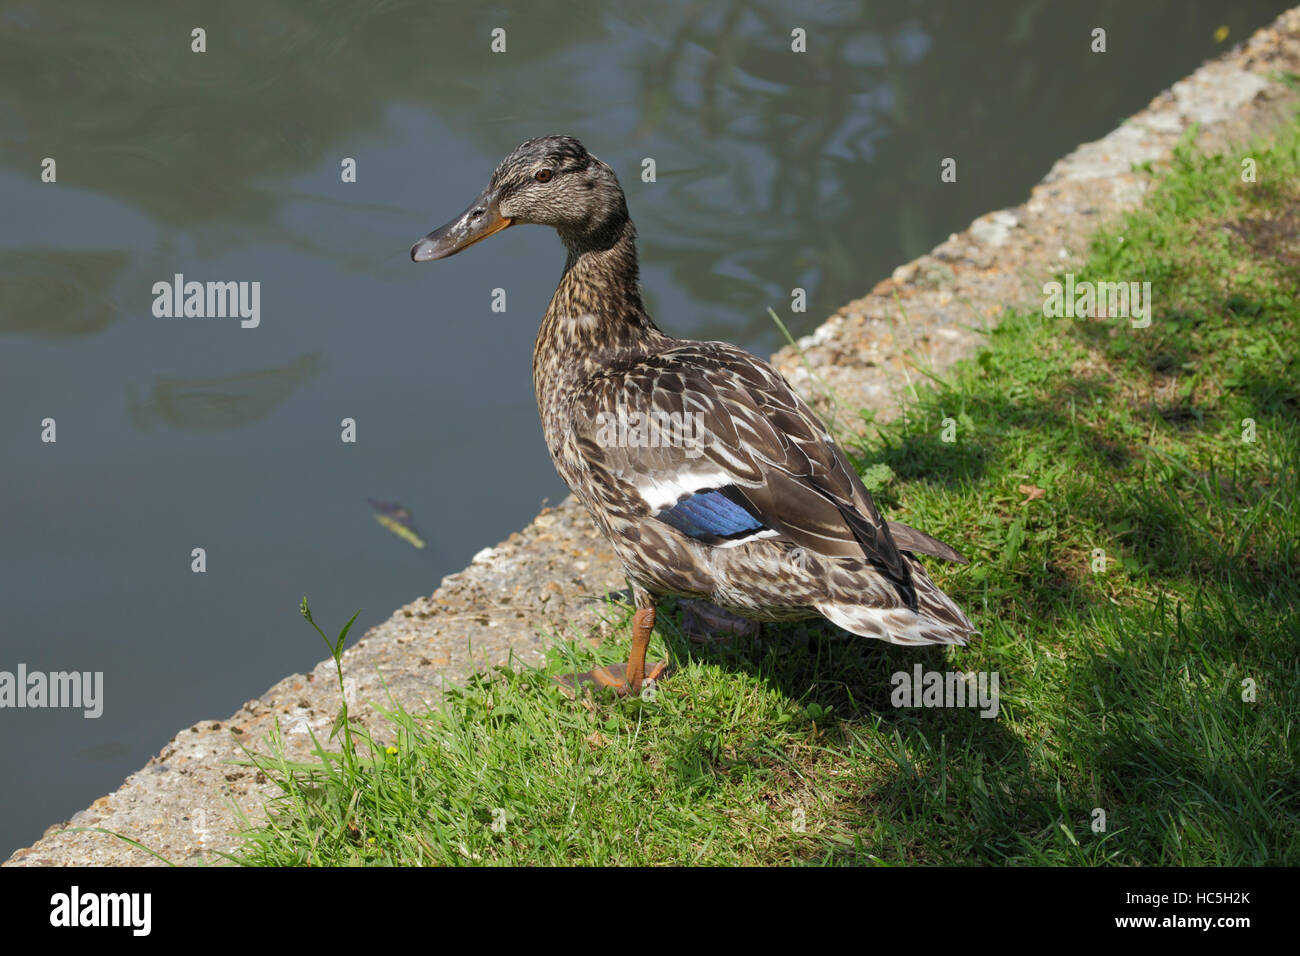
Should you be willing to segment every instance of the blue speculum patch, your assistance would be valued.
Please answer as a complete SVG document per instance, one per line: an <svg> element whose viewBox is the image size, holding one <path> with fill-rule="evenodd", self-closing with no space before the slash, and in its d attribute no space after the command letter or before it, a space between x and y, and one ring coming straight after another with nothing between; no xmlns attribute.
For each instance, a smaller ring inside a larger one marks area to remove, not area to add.
<svg viewBox="0 0 1300 956"><path fill-rule="evenodd" d="M765 526L744 508L719 491L711 490L696 494L658 512L656 517L690 537L702 539L732 537L761 529Z"/></svg>

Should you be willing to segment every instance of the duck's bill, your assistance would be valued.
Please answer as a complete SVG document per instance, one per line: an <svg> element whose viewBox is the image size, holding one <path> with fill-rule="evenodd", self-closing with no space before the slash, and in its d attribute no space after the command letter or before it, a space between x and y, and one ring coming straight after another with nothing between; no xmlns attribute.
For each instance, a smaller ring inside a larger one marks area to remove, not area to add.
<svg viewBox="0 0 1300 956"><path fill-rule="evenodd" d="M500 215L497 198L494 191L486 190L476 201L459 216L415 243L411 249L411 259L416 262L430 261L448 257L511 225L513 220Z"/></svg>

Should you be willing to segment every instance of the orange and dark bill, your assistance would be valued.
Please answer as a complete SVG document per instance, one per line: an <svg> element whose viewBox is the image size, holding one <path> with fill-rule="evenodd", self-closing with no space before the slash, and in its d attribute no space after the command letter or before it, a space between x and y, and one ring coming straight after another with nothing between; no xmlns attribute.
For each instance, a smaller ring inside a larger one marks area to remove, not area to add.
<svg viewBox="0 0 1300 956"><path fill-rule="evenodd" d="M416 262L430 261L448 257L489 236L511 225L512 219L501 216L496 192L490 186L462 214L417 242L411 249L411 259Z"/></svg>

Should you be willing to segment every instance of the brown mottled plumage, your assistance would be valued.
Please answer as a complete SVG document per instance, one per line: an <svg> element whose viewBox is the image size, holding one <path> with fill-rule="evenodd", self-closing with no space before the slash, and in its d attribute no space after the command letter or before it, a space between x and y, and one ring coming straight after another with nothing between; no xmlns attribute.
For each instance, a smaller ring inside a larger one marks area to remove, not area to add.
<svg viewBox="0 0 1300 956"><path fill-rule="evenodd" d="M559 474L592 515L625 567L638 608L632 654L626 669L598 669L587 677L635 694L641 683L656 596L669 594L702 599L757 621L825 617L855 634L904 644L961 643L976 631L960 609L930 581L916 553L965 562L956 551L922 532L882 519L865 487L818 417L770 364L725 343L678 340L662 333L647 314L640 296L635 233L621 188L612 170L571 137L550 136L525 142L502 161L482 195L466 212L412 247L415 261L444 258L510 224L533 223L554 226L569 252L564 272L538 331L533 358L534 385L546 442Z"/></svg>

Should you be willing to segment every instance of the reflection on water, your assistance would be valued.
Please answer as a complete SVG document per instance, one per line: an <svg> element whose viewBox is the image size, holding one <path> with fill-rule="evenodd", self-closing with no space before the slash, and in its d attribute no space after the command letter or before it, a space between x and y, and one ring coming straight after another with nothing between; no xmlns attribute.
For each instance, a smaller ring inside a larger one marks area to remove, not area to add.
<svg viewBox="0 0 1300 956"><path fill-rule="evenodd" d="M205 431L236 428L264 419L299 388L319 376L323 363L319 353L302 356L283 366L212 378L194 379L159 379L144 398L139 397L133 387L128 386L128 410L138 428L148 429L157 421L178 429Z"/></svg>
<svg viewBox="0 0 1300 956"><path fill-rule="evenodd" d="M131 750L126 744L114 741L107 743L85 747L77 751L77 756L84 759L99 761L119 760L125 758Z"/></svg>
<svg viewBox="0 0 1300 956"><path fill-rule="evenodd" d="M107 293L120 278L130 259L125 251L70 252L55 250L44 250L31 253L13 252L0 256L0 335L19 333L50 338L86 335L103 331L119 312Z"/></svg>
<svg viewBox="0 0 1300 956"><path fill-rule="evenodd" d="M564 261L558 241L541 230L512 230L431 270L410 266L409 242L465 206L508 150L527 137L573 133L618 171L640 231L647 302L665 331L770 351L779 341L765 310L773 306L796 335L983 212L1018 201L1061 153L1103 133L1217 50L1214 29L1227 24L1235 42L1288 6L1287 0L1058 3L1004 0L975 3L760 0L660 4L575 2L563 4L245 0L202 6L15 2L0 10L0 445L5 467L0 506L0 579L7 589L0 664L104 670L109 697L95 733L132 744L94 747L81 724L38 713L0 714L0 774L28 781L0 815L0 854L81 808L157 751L175 726L227 714L285 674L315 664L316 645L300 640L296 604L306 592L323 620L365 608L356 635L532 517L542 499L562 494L539 434L528 371L532 336ZM260 324L154 319L152 286L177 275L261 283ZM360 502L372 494L397 504L380 536ZM1110 53L1091 55L1087 41L1097 23L1108 26ZM59 442L41 444L39 422L57 419ZM510 290L506 316L488 308L496 287ZM192 548L207 549L208 573L190 573ZM939 183L939 163L956 159L957 183ZM193 27L207 30L207 53L190 52ZM507 30L507 53L489 51L491 30ZM357 421L357 443L338 440L343 418ZM57 183L39 181L44 158L57 159ZM806 289L807 312L790 314L793 288ZM357 183L340 182L343 160L357 161ZM793 28L807 32L806 53L791 51Z"/></svg>
<svg viewBox="0 0 1300 956"><path fill-rule="evenodd" d="M142 4L106 15L97 3L13 7L0 38L1 109L10 143L61 159L62 179L127 201L168 229L190 232L212 222L241 224L197 239L210 253L262 229L326 255L321 237L278 227L288 175L335 164L363 143L385 140L393 106L417 103L495 156L530 135L575 131L623 174L648 260L664 267L697 308L677 331L705 330L767 348L777 341L763 310L789 302L791 287L808 289L809 312L794 319L801 330L990 206L1019 199L1026 181L1044 173L1042 152L1024 138L1073 121L1100 133L1166 81L1168 72L1140 37L1157 37L1166 55L1190 66L1213 47L1207 22L1264 19L1279 2L1228 11L1223 3L1150 4L1132 11L1120 4L1050 5L1043 0L985 4L885 4L847 0L807 8L784 0L734 0L721 4L682 3L644 12L637 5L584 2L489 12L461 4L322 4L320 14L304 15L300 2L230 3L202 13L209 52L188 50L195 14ZM1070 47L1104 19L1115 47L1106 57L1071 55ZM959 183L942 187L935 172L945 156L959 160ZM488 53L487 32L499 22L509 33L507 54ZM637 181L644 156L657 158L658 183ZM85 273L82 286L106 295L109 277ZM791 53L791 28L808 34L807 53Z"/></svg>

